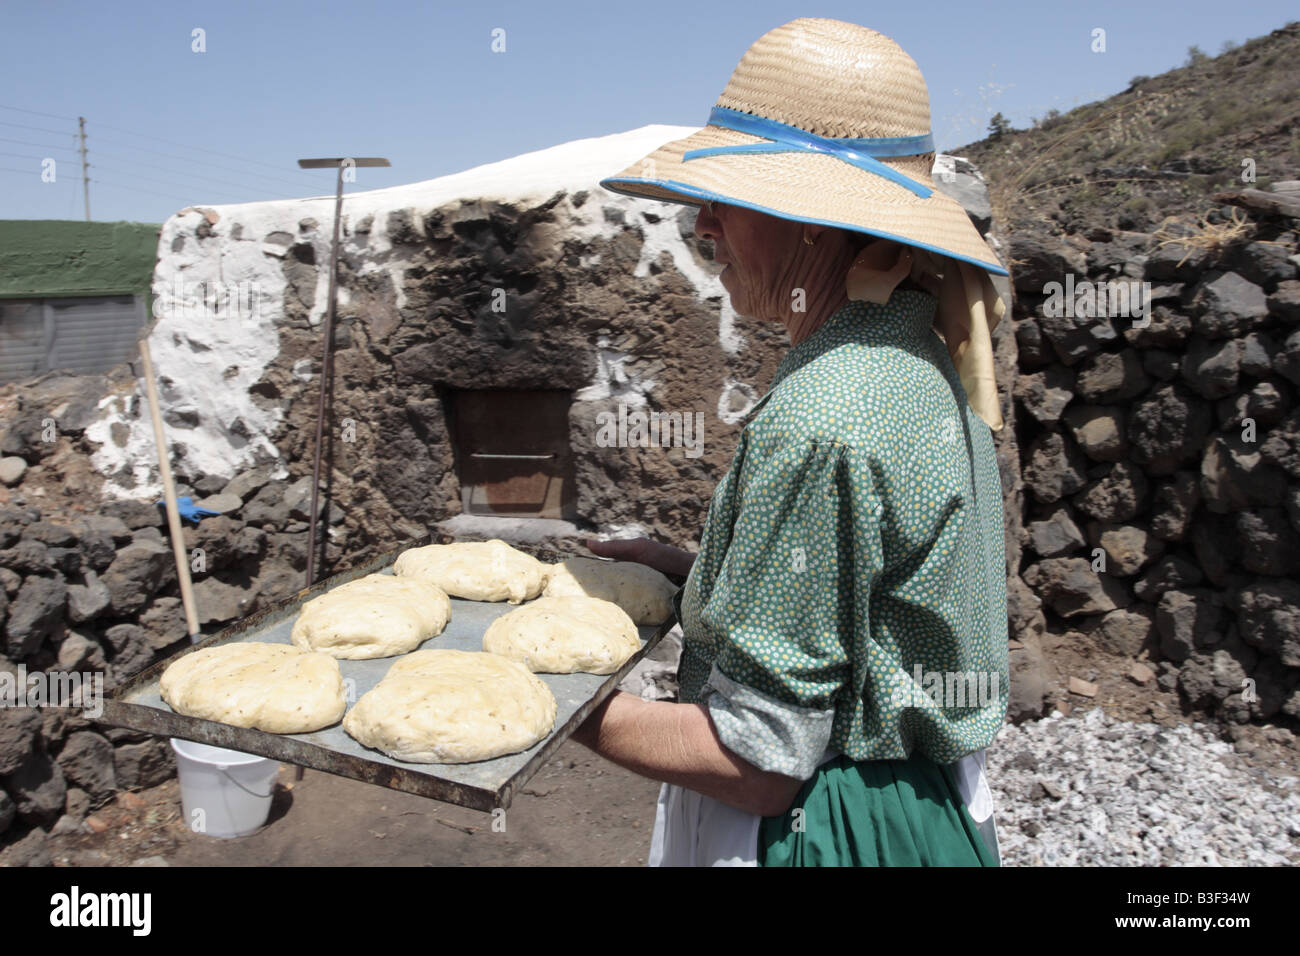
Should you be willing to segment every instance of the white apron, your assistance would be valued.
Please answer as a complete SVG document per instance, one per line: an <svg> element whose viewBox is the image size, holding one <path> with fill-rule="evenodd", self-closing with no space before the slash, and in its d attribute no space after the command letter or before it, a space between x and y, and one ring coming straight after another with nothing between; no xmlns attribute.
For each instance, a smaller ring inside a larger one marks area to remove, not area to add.
<svg viewBox="0 0 1300 956"><path fill-rule="evenodd" d="M762 817L735 808L709 797L676 785L664 784L659 796L648 864L652 866L757 866L758 834ZM993 799L985 774L985 751L981 750L958 761L953 770L960 795L990 850L1001 860L993 815ZM823 757L822 764L838 755L828 752Z"/></svg>

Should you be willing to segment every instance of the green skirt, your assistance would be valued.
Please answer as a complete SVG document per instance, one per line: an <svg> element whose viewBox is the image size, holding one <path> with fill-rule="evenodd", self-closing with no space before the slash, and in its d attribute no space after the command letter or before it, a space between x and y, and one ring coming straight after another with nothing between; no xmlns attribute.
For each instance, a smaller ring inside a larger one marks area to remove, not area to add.
<svg viewBox="0 0 1300 956"><path fill-rule="evenodd" d="M856 761L842 755L822 765L805 784L786 815L763 818L758 835L758 864L765 866L999 866L998 859L983 839L961 797L950 769L918 754L907 760Z"/></svg>

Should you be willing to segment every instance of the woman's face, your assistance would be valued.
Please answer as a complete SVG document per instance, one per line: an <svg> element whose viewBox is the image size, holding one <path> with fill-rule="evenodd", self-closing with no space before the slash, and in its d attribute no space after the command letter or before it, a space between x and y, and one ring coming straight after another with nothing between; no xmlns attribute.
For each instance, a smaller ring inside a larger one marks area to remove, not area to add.
<svg viewBox="0 0 1300 956"><path fill-rule="evenodd" d="M801 258L799 252L804 226L800 223L772 216L742 207L713 202L701 206L694 229L697 238L714 240L714 260L725 267L720 279L736 312L744 316L782 321L789 315L793 291L798 284L795 267Z"/></svg>

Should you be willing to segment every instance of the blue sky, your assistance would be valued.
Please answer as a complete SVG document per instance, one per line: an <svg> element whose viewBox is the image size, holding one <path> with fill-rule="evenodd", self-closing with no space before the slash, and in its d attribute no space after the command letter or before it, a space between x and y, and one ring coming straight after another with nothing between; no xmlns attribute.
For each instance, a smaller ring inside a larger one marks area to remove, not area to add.
<svg viewBox="0 0 1300 956"><path fill-rule="evenodd" d="M930 87L933 132L942 150L981 138L992 113L1001 111L1020 127L1054 107L1062 111L1119 92L1135 74L1156 74L1183 63L1192 44L1216 55L1223 43L1263 35L1297 17L1294 5L1280 2L1090 2L1086 4L942 2L875 4L839 2L571 2L254 0L71 3L0 0L0 219L81 219L84 215L80 166L74 147L78 116L86 117L92 219L160 222L187 204L250 201L332 193L332 171L301 172L297 157L356 155L389 157L392 169L360 171L349 191L415 182L579 138L604 135L654 123L702 125L743 51L767 30L801 16L829 17L866 25L896 39L920 65ZM40 163L47 156L57 161L56 182L41 182ZM1106 53L1091 52L1092 30L1106 29ZM191 50L193 29L205 30L206 53ZM505 53L492 52L492 30L505 30Z"/></svg>

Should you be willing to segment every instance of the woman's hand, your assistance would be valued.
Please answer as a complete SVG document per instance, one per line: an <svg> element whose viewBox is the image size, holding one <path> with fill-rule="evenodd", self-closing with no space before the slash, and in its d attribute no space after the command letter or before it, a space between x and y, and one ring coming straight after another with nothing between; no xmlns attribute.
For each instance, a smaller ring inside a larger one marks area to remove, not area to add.
<svg viewBox="0 0 1300 956"><path fill-rule="evenodd" d="M618 560L639 563L657 570L666 575L684 578L689 574L695 559L695 555L672 546L644 537L608 540L584 539L585 546L594 554Z"/></svg>

